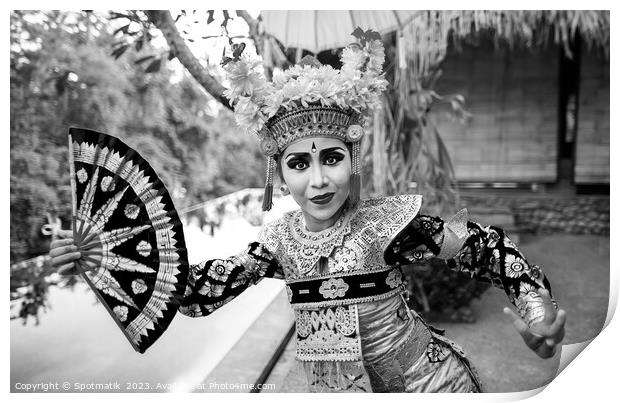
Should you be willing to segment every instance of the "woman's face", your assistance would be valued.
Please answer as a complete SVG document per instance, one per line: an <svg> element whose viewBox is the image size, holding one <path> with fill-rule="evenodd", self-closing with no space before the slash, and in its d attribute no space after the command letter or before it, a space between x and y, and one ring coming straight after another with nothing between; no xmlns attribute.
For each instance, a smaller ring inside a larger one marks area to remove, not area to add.
<svg viewBox="0 0 620 403"><path fill-rule="evenodd" d="M282 154L281 166L283 179L288 187L292 196L304 213L307 229L311 231L319 231L327 228L335 223L349 194L351 167L351 159L349 151L344 142L335 138L309 137L288 146Z"/></svg>

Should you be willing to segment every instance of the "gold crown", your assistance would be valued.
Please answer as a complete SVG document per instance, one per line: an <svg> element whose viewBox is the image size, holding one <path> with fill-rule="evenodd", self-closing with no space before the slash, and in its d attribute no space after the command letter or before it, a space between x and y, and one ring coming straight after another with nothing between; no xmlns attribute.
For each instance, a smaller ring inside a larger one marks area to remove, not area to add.
<svg viewBox="0 0 620 403"><path fill-rule="evenodd" d="M346 111L337 107L309 106L310 107L296 109L279 114L275 116L267 122L265 129L263 133L266 139L273 138L277 144L277 148L282 151L290 144L300 139L311 136L316 137L332 137L351 142L359 140L350 136L351 131L348 129L354 125L359 126L362 122L362 116L354 111Z"/></svg>

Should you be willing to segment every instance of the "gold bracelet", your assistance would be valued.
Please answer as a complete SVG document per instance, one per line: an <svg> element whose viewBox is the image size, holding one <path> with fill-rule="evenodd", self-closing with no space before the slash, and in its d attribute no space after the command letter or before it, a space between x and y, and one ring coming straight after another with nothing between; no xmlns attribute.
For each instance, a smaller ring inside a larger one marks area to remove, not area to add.
<svg viewBox="0 0 620 403"><path fill-rule="evenodd" d="M534 324L543 320L545 316L545 309L544 304L540 303L529 309L526 314L524 318L527 324L530 329Z"/></svg>

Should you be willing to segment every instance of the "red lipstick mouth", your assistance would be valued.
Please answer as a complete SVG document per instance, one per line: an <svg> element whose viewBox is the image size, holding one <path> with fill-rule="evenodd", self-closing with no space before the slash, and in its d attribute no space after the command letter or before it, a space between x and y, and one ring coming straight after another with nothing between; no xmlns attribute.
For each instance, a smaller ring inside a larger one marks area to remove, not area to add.
<svg viewBox="0 0 620 403"><path fill-rule="evenodd" d="M320 195L316 196L310 199L313 203L323 205L329 203L332 199L335 193L333 192L329 192L331 193L327 193Z"/></svg>

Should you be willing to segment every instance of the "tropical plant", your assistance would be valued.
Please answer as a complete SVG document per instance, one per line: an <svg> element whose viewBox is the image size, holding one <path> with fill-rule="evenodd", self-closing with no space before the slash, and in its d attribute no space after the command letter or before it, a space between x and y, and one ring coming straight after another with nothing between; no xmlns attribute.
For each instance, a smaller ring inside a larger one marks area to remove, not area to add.
<svg viewBox="0 0 620 403"><path fill-rule="evenodd" d="M176 76L167 68L146 72L135 47L115 53L113 29L105 16L83 12L34 11L30 12L14 11L11 15L11 110L10 141L11 163L11 262L47 252L49 239L40 234L49 214L60 217L65 228L70 218L70 190L67 175L67 128L71 126L87 127L114 134L136 148L152 164L174 197L177 208L182 210L187 206L243 188L260 186L262 178L262 160L252 138L235 128L233 114L226 110L215 113L211 98L186 75ZM146 41L140 51L159 52ZM246 165L237 164L241 159Z"/></svg>

